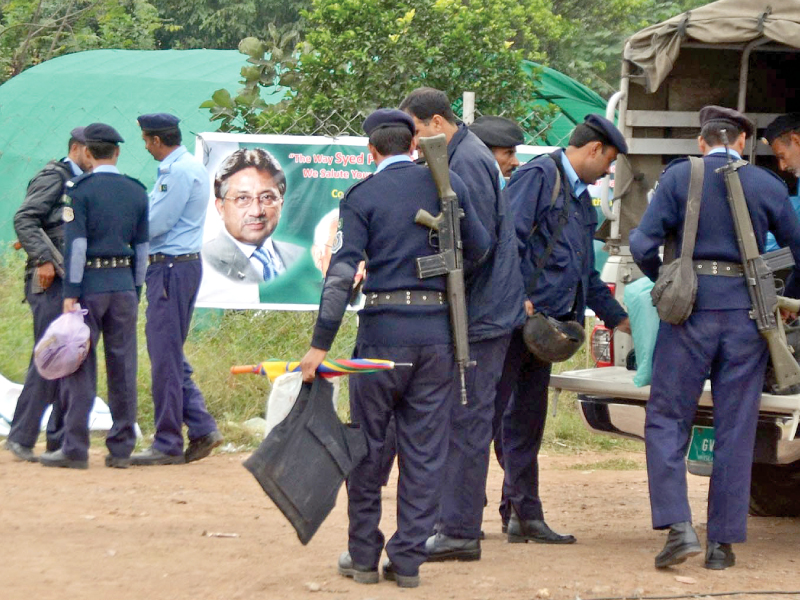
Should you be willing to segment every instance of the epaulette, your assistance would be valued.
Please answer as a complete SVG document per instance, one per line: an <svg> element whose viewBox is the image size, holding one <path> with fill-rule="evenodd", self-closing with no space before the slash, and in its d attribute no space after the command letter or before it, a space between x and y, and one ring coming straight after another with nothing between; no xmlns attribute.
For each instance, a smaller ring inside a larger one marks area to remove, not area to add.
<svg viewBox="0 0 800 600"><path fill-rule="evenodd" d="M86 172L66 182L65 186L68 190L74 188L80 184L81 182L85 180L91 176L91 172Z"/></svg>
<svg viewBox="0 0 800 600"><path fill-rule="evenodd" d="M142 187L143 189L147 190L146 186L141 182L137 179L123 174L123 176Z"/></svg>
<svg viewBox="0 0 800 600"><path fill-rule="evenodd" d="M753 166L757 166L760 171L765 172L772 176L778 181L788 190L788 187L785 181L775 172L767 168L758 166L757 164Z"/></svg>
<svg viewBox="0 0 800 600"><path fill-rule="evenodd" d="M363 184L369 180L373 177L375 173L368 174L368 176L352 185L345 193L344 200L346 200L349 195L359 186Z"/></svg>
<svg viewBox="0 0 800 600"><path fill-rule="evenodd" d="M674 159L670 162L667 165L663 170L662 175L666 173L669 169L678 164L684 162L688 162L688 157L683 157L675 159Z"/></svg>

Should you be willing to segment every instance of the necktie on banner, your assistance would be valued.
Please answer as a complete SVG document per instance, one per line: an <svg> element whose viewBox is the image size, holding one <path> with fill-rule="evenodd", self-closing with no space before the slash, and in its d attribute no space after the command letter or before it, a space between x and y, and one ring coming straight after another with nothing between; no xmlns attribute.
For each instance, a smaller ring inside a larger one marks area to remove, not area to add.
<svg viewBox="0 0 800 600"><path fill-rule="evenodd" d="M264 281L270 281L279 275L279 267L276 259L271 252L265 251L261 246L254 251L253 255L263 266L263 275Z"/></svg>

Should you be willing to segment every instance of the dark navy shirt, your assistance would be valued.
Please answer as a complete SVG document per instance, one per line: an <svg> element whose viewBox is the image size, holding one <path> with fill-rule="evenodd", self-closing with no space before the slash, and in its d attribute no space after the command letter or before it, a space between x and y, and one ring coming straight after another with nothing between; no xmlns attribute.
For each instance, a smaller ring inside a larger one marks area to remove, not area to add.
<svg viewBox="0 0 800 600"><path fill-rule="evenodd" d="M676 235L679 256L690 176L690 163L686 158L671 162L662 174L652 199L638 227L630 232L630 248L634 259L648 277L655 282L661 263L659 250L668 234ZM787 186L771 171L749 164L738 171L748 206L759 251L764 252L767 231L772 231L780 246L790 246L795 262L795 268L785 291L786 295L793 297L800 295L798 268L800 264L800 224L788 198ZM726 163L725 154L710 154L703 158L705 168L697 237L693 257L697 260L718 260L741 263L742 261L723 176L715 171ZM752 307L744 278L699 275L695 310L747 309Z"/></svg>
<svg viewBox="0 0 800 600"><path fill-rule="evenodd" d="M524 294L512 218L507 206L507 198L501 190L499 173L496 161L492 153L482 141L464 125L460 124L458 130L448 144L449 167L462 178L468 189L471 203L480 220L490 236L492 248L490 256L471 273L467 281L468 301L469 336L470 341L496 338L510 332L524 322Z"/></svg>
<svg viewBox="0 0 800 600"><path fill-rule="evenodd" d="M431 242L428 228L413 222L420 207L435 216L440 210L440 201L432 175L426 167L407 162L392 164L351 187L340 204L340 220L322 293L319 313L312 339L312 347L326 350L330 348L345 312L358 262L367 258L367 275L364 282L364 293L401 290L428 290L435 292L446 292L446 276L420 279L417 275L415 258L434 254L439 250ZM452 337L448 309L446 305L388 305L364 308L359 314L358 340L365 343L388 346L402 346L451 343ZM451 171L451 184L466 215L461 221L464 261L480 262L489 251L489 237L472 207L467 190L460 178Z"/></svg>
<svg viewBox="0 0 800 600"><path fill-rule="evenodd" d="M556 162L549 156L541 156L520 167L513 175L507 188L515 223L523 281L526 291L530 288L539 261L555 233L563 207L568 203L567 220L541 273L536 280L534 290L526 292L536 311L557 318L571 316L582 322L586 307L590 308L612 329L628 316L615 299L595 268L594 235L597 224L597 214L587 189L576 196L567 178L562 177L558 196L551 203L557 172ZM560 162L562 149L555 158Z"/></svg>

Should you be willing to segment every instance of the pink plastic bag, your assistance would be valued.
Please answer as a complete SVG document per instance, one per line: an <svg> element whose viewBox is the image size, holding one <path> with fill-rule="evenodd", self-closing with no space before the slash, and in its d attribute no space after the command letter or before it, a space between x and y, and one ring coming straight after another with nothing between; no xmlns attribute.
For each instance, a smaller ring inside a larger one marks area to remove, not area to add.
<svg viewBox="0 0 800 600"><path fill-rule="evenodd" d="M84 316L89 312L76 304L77 310L63 314L51 323L35 347L34 352L34 362L38 372L44 378L50 380L62 378L75 372L86 358L90 347L90 329L84 322Z"/></svg>

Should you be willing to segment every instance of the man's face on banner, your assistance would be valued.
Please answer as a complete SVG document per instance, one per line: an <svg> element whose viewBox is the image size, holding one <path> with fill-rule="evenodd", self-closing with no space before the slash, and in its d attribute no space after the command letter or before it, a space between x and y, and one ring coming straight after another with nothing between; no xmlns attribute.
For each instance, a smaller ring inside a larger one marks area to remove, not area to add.
<svg viewBox="0 0 800 600"><path fill-rule="evenodd" d="M283 199L270 173L251 166L235 173L228 178L224 198L216 198L215 204L229 234L235 239L243 243L260 246L264 240L272 234L277 226L280 218Z"/></svg>

